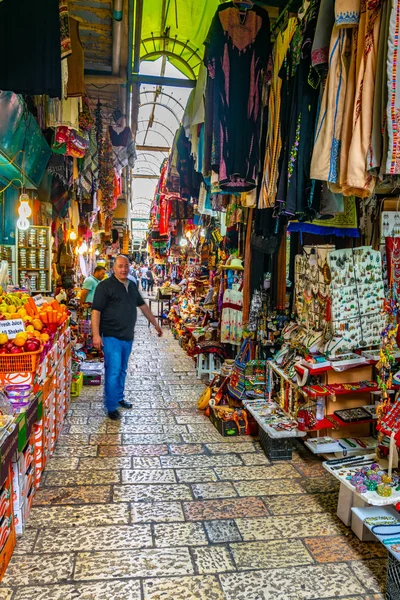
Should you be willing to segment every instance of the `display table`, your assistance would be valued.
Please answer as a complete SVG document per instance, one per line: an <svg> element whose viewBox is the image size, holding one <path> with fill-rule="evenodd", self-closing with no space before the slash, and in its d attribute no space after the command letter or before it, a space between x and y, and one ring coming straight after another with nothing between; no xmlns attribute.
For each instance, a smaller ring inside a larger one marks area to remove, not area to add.
<svg viewBox="0 0 400 600"><path fill-rule="evenodd" d="M352 509L357 508L363 509L369 506L376 507L388 507L395 504L400 501L400 490L398 485L391 488L392 492L390 496L384 496L380 495L375 491L357 491L356 487L349 480L361 467L365 467L374 463L378 464L382 472L387 472L388 466L388 461L384 460L376 460L376 454L370 454L362 456L352 457L353 462L346 462L346 459L337 459L337 463L333 465L331 460L323 462L323 467L340 482L339 496L337 510L337 515L346 526L350 526L355 535L362 541L371 541L373 537L369 530L358 516Z"/></svg>
<svg viewBox="0 0 400 600"><path fill-rule="evenodd" d="M243 405L248 412L253 416L259 427L259 438L260 444L268 457L272 460L290 460L292 457L292 448L291 439L298 437L304 437L306 432L297 430L296 421L290 417L290 415L279 407L276 402L264 400L243 400Z"/></svg>
<svg viewBox="0 0 400 600"><path fill-rule="evenodd" d="M372 532L375 538L385 546L388 552L388 566L386 584L386 600L398 600L400 597L400 544L386 542L392 538L389 536L383 536L373 532L374 523L369 523L364 520L373 518L378 519L392 518L397 520L399 524L398 530L400 531L400 515L393 507L356 507L351 510L355 516L362 521L365 527ZM378 520L375 524L376 526L379 522Z"/></svg>

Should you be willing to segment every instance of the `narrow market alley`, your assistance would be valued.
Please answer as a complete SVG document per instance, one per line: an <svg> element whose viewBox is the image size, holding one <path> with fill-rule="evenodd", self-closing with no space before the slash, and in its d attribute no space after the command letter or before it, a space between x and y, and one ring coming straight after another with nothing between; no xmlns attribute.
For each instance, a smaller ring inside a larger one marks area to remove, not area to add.
<svg viewBox="0 0 400 600"><path fill-rule="evenodd" d="M57 444L54 457L49 461L28 522L0 587L0 600L241 600L334 600L381 600L386 570L386 549L379 543L361 543L336 517L338 482L299 444L290 462L269 462L254 438L223 438L197 409L196 402L203 386L196 378L193 361L185 355L167 329L160 340L140 317L128 377L127 399L135 403L132 411L125 411L121 422L113 423L104 416L99 388L85 387L80 397L73 399L67 422Z"/></svg>

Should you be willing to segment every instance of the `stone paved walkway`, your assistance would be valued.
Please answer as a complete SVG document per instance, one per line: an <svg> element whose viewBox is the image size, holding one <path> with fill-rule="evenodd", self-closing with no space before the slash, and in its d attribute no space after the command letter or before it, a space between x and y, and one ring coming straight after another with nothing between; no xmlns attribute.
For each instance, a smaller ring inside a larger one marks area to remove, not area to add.
<svg viewBox="0 0 400 600"><path fill-rule="evenodd" d="M100 388L85 388L81 396L72 403L68 421L46 470L42 487L37 494L26 533L20 542L0 588L0 600L191 600L311 600L322 599L381 600L386 567L385 550L376 543L360 543L336 517L337 485L316 460L300 447L291 462L270 464L253 438L222 438L212 425L195 407L202 386L195 377L193 364L167 332L161 340L140 319L127 384L127 399L134 403L133 411L125 411L121 423L111 422L103 415Z"/></svg>

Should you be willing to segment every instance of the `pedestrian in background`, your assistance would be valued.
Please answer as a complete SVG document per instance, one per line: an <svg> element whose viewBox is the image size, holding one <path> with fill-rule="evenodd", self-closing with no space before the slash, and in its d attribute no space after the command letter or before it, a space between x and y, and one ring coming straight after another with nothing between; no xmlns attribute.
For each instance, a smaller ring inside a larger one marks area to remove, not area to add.
<svg viewBox="0 0 400 600"><path fill-rule="evenodd" d="M104 278L106 274L106 269L102 266L96 266L92 275L88 276L84 281L80 295L80 305L86 304L90 304L93 302L95 291L98 285Z"/></svg>

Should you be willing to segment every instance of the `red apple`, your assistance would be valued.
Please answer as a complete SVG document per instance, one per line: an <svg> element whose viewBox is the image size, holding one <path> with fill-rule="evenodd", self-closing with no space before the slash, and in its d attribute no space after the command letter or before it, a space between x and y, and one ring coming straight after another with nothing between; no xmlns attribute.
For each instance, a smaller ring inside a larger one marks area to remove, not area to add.
<svg viewBox="0 0 400 600"><path fill-rule="evenodd" d="M11 354L16 354L23 353L23 349L22 348L17 346L13 346L10 351Z"/></svg>
<svg viewBox="0 0 400 600"><path fill-rule="evenodd" d="M3 347L0 347L0 355L5 354L7 354L7 348L5 346L1 346Z"/></svg>

